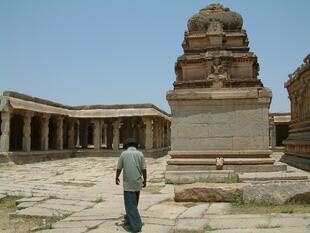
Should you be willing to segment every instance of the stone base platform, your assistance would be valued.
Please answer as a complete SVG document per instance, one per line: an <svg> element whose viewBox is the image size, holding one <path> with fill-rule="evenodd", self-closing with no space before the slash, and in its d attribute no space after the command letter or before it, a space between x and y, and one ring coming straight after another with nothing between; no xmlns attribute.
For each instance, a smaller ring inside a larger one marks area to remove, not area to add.
<svg viewBox="0 0 310 233"><path fill-rule="evenodd" d="M110 150L106 149L102 150L86 149L81 150L59 150L39 151L23 152L19 151L13 152L0 152L0 163L13 162L17 164L22 164L47 161L52 160L71 158L78 157L119 157L123 150ZM150 157L155 158L160 157L166 155L170 149L170 147L163 148L148 150L140 150L143 152L145 157Z"/></svg>
<svg viewBox="0 0 310 233"><path fill-rule="evenodd" d="M119 157L123 150L122 149L118 150L103 149L103 150L83 149L84 150L79 150L75 153L79 156L96 157ZM142 149L137 149L140 151L144 154L145 157L150 157L155 158L167 155L167 154L170 149L170 147L164 147L166 148L161 148L148 150Z"/></svg>
<svg viewBox="0 0 310 233"><path fill-rule="evenodd" d="M289 154L287 153L283 155L281 159L281 162L283 162L295 167L308 171L310 171L310 157L308 158L303 157L298 154Z"/></svg>
<svg viewBox="0 0 310 233"><path fill-rule="evenodd" d="M283 171L279 172L265 172L249 173L245 173L239 174L239 181L242 182L247 182L266 181L271 181L275 180L279 181L283 180L287 181L290 180L294 181L295 180L308 180L308 176L306 174L299 172L290 172Z"/></svg>
<svg viewBox="0 0 310 233"><path fill-rule="evenodd" d="M203 170L201 171L194 171L196 172L190 171L166 171L165 176L165 182L168 184L188 184L198 182L217 182L221 183L221 182L225 183L226 181L231 180L238 181L238 175L232 170L211 170L209 171Z"/></svg>
<svg viewBox="0 0 310 233"><path fill-rule="evenodd" d="M270 158L270 156L272 152L271 150L212 150L214 151L209 150L207 151L170 151L169 154L171 158L172 159L176 159L181 158L185 159L186 158L192 159L209 158L219 158L217 157L226 158Z"/></svg>
<svg viewBox="0 0 310 233"><path fill-rule="evenodd" d="M41 151L21 152L18 151L14 152L10 152L6 153L4 152L0 152L0 157L2 157L3 156L7 158L7 162L13 162L17 164L21 164L39 162L51 160L63 159L68 158L72 158L76 157L75 150L60 150L62 151L56 150L52 150L50 151Z"/></svg>

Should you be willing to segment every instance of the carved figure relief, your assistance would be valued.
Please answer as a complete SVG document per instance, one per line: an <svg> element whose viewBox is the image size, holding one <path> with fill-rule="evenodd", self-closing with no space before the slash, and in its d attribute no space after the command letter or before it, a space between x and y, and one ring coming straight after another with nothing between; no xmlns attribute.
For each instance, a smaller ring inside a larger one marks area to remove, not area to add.
<svg viewBox="0 0 310 233"><path fill-rule="evenodd" d="M226 81L228 80L228 76L226 71L224 67L221 63L221 62L220 58L215 58L215 59L211 67L211 71L207 78L208 81L212 81L212 87L216 88L220 88L224 86L224 81Z"/></svg>
<svg viewBox="0 0 310 233"><path fill-rule="evenodd" d="M222 24L218 21L211 21L208 27L207 32L210 33L221 33L223 32L223 28Z"/></svg>

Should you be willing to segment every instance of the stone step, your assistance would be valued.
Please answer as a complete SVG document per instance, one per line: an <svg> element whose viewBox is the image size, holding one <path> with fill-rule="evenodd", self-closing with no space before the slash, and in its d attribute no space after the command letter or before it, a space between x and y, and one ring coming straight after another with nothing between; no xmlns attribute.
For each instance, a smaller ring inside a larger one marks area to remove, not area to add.
<svg viewBox="0 0 310 233"><path fill-rule="evenodd" d="M198 170L194 171L166 171L165 174L165 182L169 184L188 184L198 182L215 183L213 182L226 183L236 181L238 181L238 175L232 170Z"/></svg>
<svg viewBox="0 0 310 233"><path fill-rule="evenodd" d="M208 151L169 151L169 155L173 158L189 158L193 159L198 158L215 158L219 157L226 158L269 158L272 151L270 150L219 150L213 150Z"/></svg>
<svg viewBox="0 0 310 233"><path fill-rule="evenodd" d="M247 165L270 164L274 164L275 160L276 159L270 158L225 158L224 161L224 165ZM207 159L202 159L196 158L198 159L171 159L167 161L168 166L169 165L215 165L216 163L216 159L209 158Z"/></svg>
<svg viewBox="0 0 310 233"><path fill-rule="evenodd" d="M263 172L249 173L245 173L239 174L239 180L240 182L255 181L261 181L280 180L308 180L308 176L302 173L298 172L285 172L281 171L279 172Z"/></svg>
<svg viewBox="0 0 310 233"><path fill-rule="evenodd" d="M288 165L277 163L273 164L269 164L249 165L225 165L224 163L223 170L233 170L236 172L271 172L282 171L286 171ZM215 164L213 165L170 165L168 164L166 168L167 171L188 171L205 170L209 171L212 170L216 170L216 168Z"/></svg>

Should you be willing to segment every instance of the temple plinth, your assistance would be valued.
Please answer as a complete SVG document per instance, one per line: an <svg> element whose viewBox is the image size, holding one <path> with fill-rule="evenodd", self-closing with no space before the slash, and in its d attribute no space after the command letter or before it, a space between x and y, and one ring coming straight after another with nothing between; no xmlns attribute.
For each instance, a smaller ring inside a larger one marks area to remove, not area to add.
<svg viewBox="0 0 310 233"><path fill-rule="evenodd" d="M171 150L167 170L181 170L216 169L216 158L220 157L224 159L223 169L230 169L242 172L243 167L238 165L247 165L247 171L274 171L274 160L269 158L270 153L269 146L269 130L268 115L272 94L271 90L265 87L258 77L259 67L256 55L249 51L247 33L242 27L243 23L241 15L232 11L220 4L212 4L197 13L188 20L188 31L186 31L182 45L184 52L177 60L175 66L176 80L173 85L174 89L167 92L167 98L172 112L171 139ZM260 167L255 167L258 165L267 165Z"/></svg>

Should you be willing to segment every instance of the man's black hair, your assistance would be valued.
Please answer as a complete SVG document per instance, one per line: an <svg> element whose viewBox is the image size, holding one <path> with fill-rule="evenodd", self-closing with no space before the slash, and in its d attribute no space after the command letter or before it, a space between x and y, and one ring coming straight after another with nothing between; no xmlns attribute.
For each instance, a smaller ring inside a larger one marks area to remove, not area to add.
<svg viewBox="0 0 310 233"><path fill-rule="evenodd" d="M138 145L135 139L133 138L128 138L125 140L124 147L126 149L129 147L137 147Z"/></svg>

